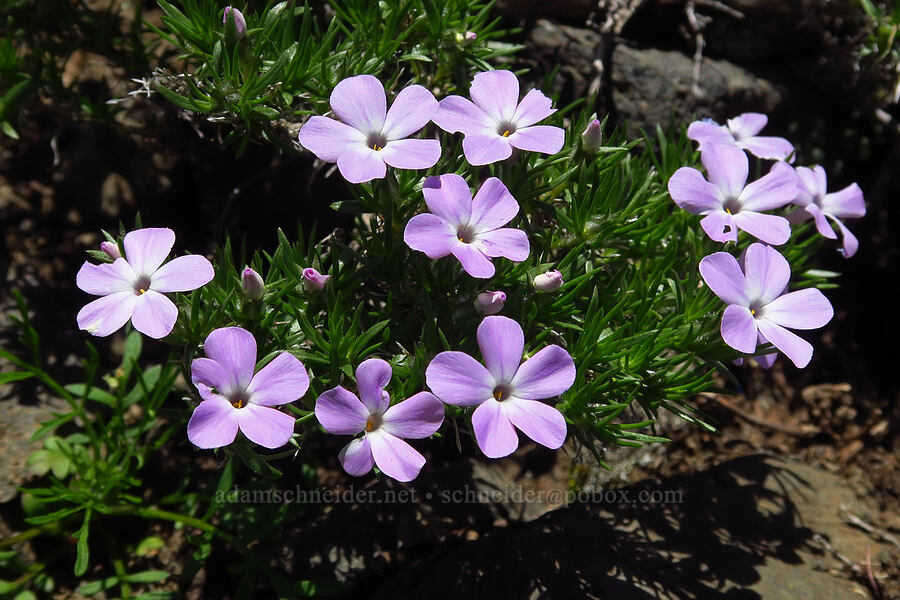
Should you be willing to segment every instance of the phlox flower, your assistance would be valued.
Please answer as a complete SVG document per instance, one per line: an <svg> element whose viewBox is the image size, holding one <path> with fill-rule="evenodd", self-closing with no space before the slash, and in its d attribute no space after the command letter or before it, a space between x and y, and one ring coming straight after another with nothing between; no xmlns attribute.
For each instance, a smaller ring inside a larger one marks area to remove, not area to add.
<svg viewBox="0 0 900 600"><path fill-rule="evenodd" d="M145 228L126 233L123 242L125 257L116 258L113 262L96 265L85 262L77 273L76 284L82 291L102 297L89 303L80 310L76 318L79 328L99 337L107 336L118 330L130 319L135 329L151 338L163 338L172 331L178 315L177 306L163 294L190 291L207 284L214 277L214 268L204 256L192 255L178 257L162 265L174 245L175 233L169 228Z"/></svg>
<svg viewBox="0 0 900 600"><path fill-rule="evenodd" d="M794 146L787 140L780 137L761 136L757 135L765 126L768 120L766 115L758 113L745 113L727 121L726 125L720 125L711 120L695 121L689 125L687 133L689 138L699 143L701 153L710 145L721 144L732 145L747 151L761 159L786 160L790 157L790 162L793 162Z"/></svg>
<svg viewBox="0 0 900 600"><path fill-rule="evenodd" d="M422 392L391 406L389 394L384 390L392 375L390 364L380 359L367 359L356 368L358 396L339 386L325 392L316 401L315 412L317 419L327 432L337 435L364 435L353 440L340 451L338 458L349 475L361 476L369 472L375 464L385 474L399 481L410 481L416 477L425 463L425 458L401 438L418 439L428 437L435 433L443 422L444 412L443 404L430 392Z"/></svg>
<svg viewBox="0 0 900 600"><path fill-rule="evenodd" d="M815 220L816 227L820 234L829 239L837 239L837 236L828 222L828 218L838 227L842 240L841 252L846 259L851 257L858 251L858 240L841 221L840 218L859 218L865 216L866 209L862 191L856 182L836 192L827 193L827 182L825 170L820 165L812 168L796 167L799 183L799 193L793 203L801 208L787 215L790 222L798 222L811 218Z"/></svg>
<svg viewBox="0 0 900 600"><path fill-rule="evenodd" d="M833 318L833 307L819 289L809 288L785 293L791 273L787 260L775 249L760 243L752 243L743 255L743 266L730 253L720 252L704 257L699 266L702 277L711 290L727 304L721 323L721 333L724 341L733 348L747 354L754 354L759 342L769 341L799 368L806 367L814 352L811 344L787 329L809 330L822 327Z"/></svg>
<svg viewBox="0 0 900 600"><path fill-rule="evenodd" d="M304 289L309 292L318 292L323 290L331 278L331 275L323 275L314 268L310 267L303 269L302 274Z"/></svg>
<svg viewBox="0 0 900 600"><path fill-rule="evenodd" d="M451 254L458 259L467 273L476 278L489 278L496 272L490 258L504 257L517 262L525 260L530 252L528 237L524 231L513 228L502 228L519 212L519 205L499 179L493 177L486 180L473 198L465 180L457 174L446 174L439 177L427 177L423 188L426 204L431 212L416 215L408 222L404 232L404 240L410 248L424 252L431 259L441 258Z"/></svg>
<svg viewBox="0 0 900 600"><path fill-rule="evenodd" d="M257 345L252 333L238 327L226 327L212 331L204 342L205 358L196 358L191 365L191 377L202 398L189 420L187 430L189 439L195 446L206 449L226 446L234 441L239 430L251 441L264 447L272 449L285 445L293 435L295 418L274 408L295 401L305 394L309 385L309 379L303 364L289 352L282 352L254 375L257 357Z"/></svg>
<svg viewBox="0 0 900 600"><path fill-rule="evenodd" d="M512 72L504 70L476 73L470 88L471 101L460 96L452 95L441 100L439 108L432 118L435 124L450 133L463 132L463 150L467 161L473 165L485 165L509 158L514 148L554 155L562 149L565 137L565 131L559 127L534 124L557 112L551 106L551 100L537 89L530 90L519 103L519 81Z"/></svg>
<svg viewBox="0 0 900 600"><path fill-rule="evenodd" d="M426 368L426 381L430 389L445 403L462 407L477 406L471 416L477 443L486 456L496 459L510 454L518 448L517 428L534 441L549 448L556 449L562 445L566 436L566 420L558 410L540 401L557 396L569 389L575 380L576 368L570 355L561 346L553 345L545 347L523 362L524 334L518 323L504 316L487 316L477 328L477 339L485 364L462 352L448 351L438 354Z"/></svg>
<svg viewBox="0 0 900 600"><path fill-rule="evenodd" d="M478 294L474 301L474 306L477 311L484 315L491 315L499 313L503 309L507 296L505 292L501 291L486 291Z"/></svg>
<svg viewBox="0 0 900 600"><path fill-rule="evenodd" d="M782 162L776 163L768 174L748 184L749 162L745 153L735 146L711 145L702 151L701 160L707 172L708 180L696 169L689 167L681 167L673 174L668 183L669 193L678 206L693 214L704 215L700 225L712 240L722 242L737 242L737 230L740 229L769 244L778 245L785 243L790 237L790 222L783 217L759 212L783 207L797 197L797 177L792 167Z"/></svg>
<svg viewBox="0 0 900 600"><path fill-rule="evenodd" d="M401 169L425 169L434 165L441 156L440 142L433 139L413 139L409 137L429 123L439 105L431 92L419 85L410 85L399 92L388 111L386 107L386 95L382 84L373 75L359 75L344 79L335 86L330 97L331 108L339 120L321 116L313 116L300 128L299 143L325 162L336 163L342 176L351 183L361 183L386 177L386 165Z"/></svg>

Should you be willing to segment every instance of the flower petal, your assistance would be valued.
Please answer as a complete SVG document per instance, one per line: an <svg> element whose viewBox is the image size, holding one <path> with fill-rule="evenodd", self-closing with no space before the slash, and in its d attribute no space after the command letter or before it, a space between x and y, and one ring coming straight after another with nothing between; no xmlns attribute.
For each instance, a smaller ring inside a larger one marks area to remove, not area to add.
<svg viewBox="0 0 900 600"><path fill-rule="evenodd" d="M489 257L504 257L516 262L524 261L530 253L530 246L527 234L522 230L511 228L503 228L478 234L471 243Z"/></svg>
<svg viewBox="0 0 900 600"><path fill-rule="evenodd" d="M364 183L376 179L384 178L386 174L386 165L379 151L363 146L352 145L347 147L337 158L338 169L343 177L350 183Z"/></svg>
<svg viewBox="0 0 900 600"><path fill-rule="evenodd" d="M679 207L693 214L706 214L711 211L722 209L723 203L717 188L706 180L698 170L690 167L681 167L673 174L668 183L668 190L671 197Z"/></svg>
<svg viewBox="0 0 900 600"><path fill-rule="evenodd" d="M777 250L763 244L755 243L749 246L743 256L743 264L746 281L746 294L751 303L761 306L767 305L784 292L790 278L790 267L787 261Z"/></svg>
<svg viewBox="0 0 900 600"><path fill-rule="evenodd" d="M201 357L193 360L191 364L191 379L195 386L204 385L211 388L215 388L225 394L230 393L230 380L228 372L224 369L222 365L212 359Z"/></svg>
<svg viewBox="0 0 900 600"><path fill-rule="evenodd" d="M385 123L386 113L386 97L384 89L380 81L372 75L359 75L344 79L335 86L330 96L330 106L340 120L365 134L380 133Z"/></svg>
<svg viewBox="0 0 900 600"><path fill-rule="evenodd" d="M79 270L76 276L76 284L78 288L90 294L104 296L120 292L128 291L133 294L135 292L134 288L137 278L129 264L122 258L118 258L112 263L105 263L97 265L85 262Z"/></svg>
<svg viewBox="0 0 900 600"><path fill-rule="evenodd" d="M548 117L557 111L552 108L552 101L538 89L531 89L518 104L512 119L517 129L528 127Z"/></svg>
<svg viewBox="0 0 900 600"><path fill-rule="evenodd" d="M466 136L463 141L463 149L466 160L473 166L480 166L494 163L509 158L512 154L512 147L507 139L495 133L474 133Z"/></svg>
<svg viewBox="0 0 900 600"><path fill-rule="evenodd" d="M853 183L839 191L826 195L822 201L822 207L823 211L836 217L845 218L859 218L865 216L866 211L863 193L857 184Z"/></svg>
<svg viewBox="0 0 900 600"><path fill-rule="evenodd" d="M452 248L451 252L460 262L467 273L473 277L480 278L489 278L494 275L495 269L490 260L484 253L473 244L459 243Z"/></svg>
<svg viewBox="0 0 900 600"><path fill-rule="evenodd" d="M485 111L498 125L503 122L511 122L517 109L519 92L519 83L517 78L511 71L503 70L481 72L476 74L470 87L470 96L475 104Z"/></svg>
<svg viewBox="0 0 900 600"><path fill-rule="evenodd" d="M295 401L303 396L309 388L309 378L305 368L301 361L288 352L282 352L254 375L246 390L250 395L250 402L263 406L277 406Z"/></svg>
<svg viewBox="0 0 900 600"><path fill-rule="evenodd" d="M720 330L724 341L731 347L748 354L755 351L757 343L757 321L747 307L738 305L728 305L724 312Z"/></svg>
<svg viewBox="0 0 900 600"><path fill-rule="evenodd" d="M456 235L456 229L445 220L439 216L427 213L414 216L408 223L404 231L404 242L412 249L424 252L430 258L435 259L447 256L459 242Z"/></svg>
<svg viewBox="0 0 900 600"><path fill-rule="evenodd" d="M733 215L733 222L740 229L752 235L761 241L774 245L781 245L788 241L791 232L790 223L786 218L780 216L761 213L745 210Z"/></svg>
<svg viewBox="0 0 900 600"><path fill-rule="evenodd" d="M512 396L527 400L538 400L559 396L571 387L576 377L576 368L573 360L567 351L556 345L551 345L542 349L522 363L511 382Z"/></svg>
<svg viewBox="0 0 900 600"><path fill-rule="evenodd" d="M242 408L237 410L239 429L251 441L266 448L273 449L279 448L287 444L293 435L295 419L292 415L282 412L275 408L249 403Z"/></svg>
<svg viewBox="0 0 900 600"><path fill-rule="evenodd" d="M439 354L431 361L426 369L426 383L433 393L444 403L457 406L472 406L477 405L492 397L493 391L496 384L494 377L483 365L467 354L456 351L446 351Z"/></svg>
<svg viewBox="0 0 900 600"><path fill-rule="evenodd" d="M439 105L431 92L421 85L410 85L399 92L395 98L386 116L382 133L389 141L408 137L426 126L431 120Z"/></svg>
<svg viewBox="0 0 900 600"><path fill-rule="evenodd" d="M768 119L765 114L757 113L744 113L727 121L728 128L735 138L740 139L757 135L767 124Z"/></svg>
<svg viewBox="0 0 900 600"><path fill-rule="evenodd" d="M720 144L734 144L734 138L727 127L718 124L710 120L693 121L689 126L687 132L688 138L698 142L702 151L707 145Z"/></svg>
<svg viewBox="0 0 900 600"><path fill-rule="evenodd" d="M777 324L763 317L757 321L759 327L760 333L791 360L797 368L802 368L807 366L811 359L813 352L813 348L810 343Z"/></svg>
<svg viewBox="0 0 900 600"><path fill-rule="evenodd" d="M808 218L811 215L814 219L815 226L819 233L825 237L831 239L837 239L837 235L833 230L825 214L819 206L814 203L809 203L804 208L794 212L800 212ZM791 216L796 213L792 212L787 217L790 222L798 222L796 221L791 221ZM798 221L800 220L798 215Z"/></svg>
<svg viewBox="0 0 900 600"><path fill-rule="evenodd" d="M702 219L701 218L700 224L703 229L712 240L719 242L736 242L738 229L734 222L734 216L728 213L724 210L714 210Z"/></svg>
<svg viewBox="0 0 900 600"><path fill-rule="evenodd" d="M165 296L153 290L149 290L143 294L135 297L132 319L132 325L138 331L154 339L160 339L172 332L178 315L178 310L174 303Z"/></svg>
<svg viewBox="0 0 900 600"><path fill-rule="evenodd" d="M816 329L822 327L832 319L834 312L831 304L821 291L815 288L806 288L782 295L766 305L763 314L764 318L784 327L803 330Z"/></svg>
<svg viewBox="0 0 900 600"><path fill-rule="evenodd" d="M719 298L727 304L736 304L749 307L749 300L745 294L746 284L745 276L738 262L729 252L717 252L703 258L699 264L700 273L706 284Z"/></svg>
<svg viewBox="0 0 900 600"><path fill-rule="evenodd" d="M436 396L428 392L420 392L405 400L388 408L383 416L382 429L388 433L397 437L417 439L431 436L440 428L444 418L444 406Z"/></svg>
<svg viewBox="0 0 900 600"><path fill-rule="evenodd" d="M337 161L338 156L353 146L365 146L367 140L365 134L349 125L328 117L320 116L312 116L301 128L299 134L299 141L302 146L313 153L321 160L332 163Z"/></svg>
<svg viewBox="0 0 900 600"><path fill-rule="evenodd" d="M539 401L522 399L513 397L500 402L501 409L514 426L535 442L551 449L558 449L565 442L567 427L565 419L559 410Z"/></svg>
<svg viewBox="0 0 900 600"><path fill-rule="evenodd" d="M823 168L817 165L811 168L805 167L796 167L795 170L798 176L798 196L793 202L800 206L804 206L812 202L823 199L827 192L827 183L826 174Z"/></svg>
<svg viewBox="0 0 900 600"><path fill-rule="evenodd" d="M205 257L198 255L187 255L178 257L170 261L157 270L151 277L150 289L163 293L178 292L184 292L194 290L204 285L213 279L215 273L212 264Z"/></svg>
<svg viewBox="0 0 900 600"><path fill-rule="evenodd" d="M506 186L497 177L490 177L481 186L471 202L471 216L469 224L473 232L479 233L496 229L508 223L519 212L519 205Z"/></svg>
<svg viewBox="0 0 900 600"><path fill-rule="evenodd" d="M357 396L339 385L321 394L316 401L315 410L316 417L323 428L331 434L340 435L354 435L365 430L370 413Z"/></svg>
<svg viewBox="0 0 900 600"><path fill-rule="evenodd" d="M450 133L462 132L467 135L482 133L496 133L496 125L490 118L486 112L467 99L460 96L452 95L441 100L438 108L432 117L432 121L442 129Z"/></svg>
<svg viewBox="0 0 900 600"><path fill-rule="evenodd" d="M228 390L218 389L222 393L227 394L236 389L245 390L252 380L256 362L257 346L255 339L250 332L239 327L226 327L213 330L207 337L204 343L204 350L207 357L219 363L228 377Z"/></svg>
<svg viewBox="0 0 900 600"><path fill-rule="evenodd" d="M194 409L187 426L188 440L197 447L205 449L219 448L231 444L235 439L239 427L237 411L226 399L220 396L215 396L203 401Z"/></svg>
<svg viewBox="0 0 900 600"><path fill-rule="evenodd" d="M355 372L359 397L368 410L369 414L379 414L384 413L390 403L390 396L384 389L392 377L392 369L389 363L381 359L374 358L363 361L357 368Z"/></svg>
<svg viewBox="0 0 900 600"><path fill-rule="evenodd" d="M353 440L344 447L339 453L339 459L345 471L352 476L361 476L366 474L371 471L374 465L374 461L369 436L365 436Z"/></svg>
<svg viewBox="0 0 900 600"><path fill-rule="evenodd" d="M498 458L507 456L515 451L518 446L518 437L510 420L501 408L501 403L492 397L476 408L472 415L472 423L478 445L484 454L490 458Z"/></svg>
<svg viewBox="0 0 900 600"><path fill-rule="evenodd" d="M749 169L749 162L744 151L737 147L731 145L717 144L706 147L701 153L701 160L707 172L709 182L716 186L724 197L737 199L740 195L747 180Z"/></svg>
<svg viewBox="0 0 900 600"><path fill-rule="evenodd" d="M526 151L538 152L551 155L555 154L561 150L565 142L565 130L559 127L544 125L537 125L529 127L518 129L511 135L507 139L510 145L515 148Z"/></svg>
<svg viewBox="0 0 900 600"><path fill-rule="evenodd" d="M737 141L737 146L746 150L752 154L762 159L783 161L790 158L790 162L793 162L794 146L787 140L781 137L755 136Z"/></svg>
<svg viewBox="0 0 900 600"><path fill-rule="evenodd" d="M76 319L79 329L84 330L95 336L104 337L112 334L126 324L132 316L135 302L137 297L133 291L119 292L96 299L85 306L78 312Z"/></svg>
<svg viewBox="0 0 900 600"><path fill-rule="evenodd" d="M859 243L857 239L841 221L832 217L832 219L838 227L841 233L842 241L842 247L840 251L843 254L844 258L850 258L857 252Z"/></svg>
<svg viewBox="0 0 900 600"><path fill-rule="evenodd" d="M776 209L792 202L798 196L798 177L794 169L785 163L779 162L772 167L769 173L747 185L741 193L738 200L742 210L761 211Z"/></svg>
<svg viewBox="0 0 900 600"><path fill-rule="evenodd" d="M425 181L423 187L423 193L427 205L430 211L444 219L454 228L464 225L468 225L471 219L473 201L469 187L463 178L456 174L445 174L438 177L428 177Z"/></svg>
<svg viewBox="0 0 900 600"><path fill-rule="evenodd" d="M146 276L151 276L163 262L170 252L175 240L175 233L169 228L145 228L128 232L124 238L123 243L126 259L137 277Z"/></svg>
<svg viewBox="0 0 900 600"><path fill-rule="evenodd" d="M522 328L516 321L504 316L497 315L485 317L477 328L477 339L486 367L493 377L497 384L509 384L513 379L522 362L524 347L524 334Z"/></svg>
<svg viewBox="0 0 900 600"><path fill-rule="evenodd" d="M369 441L375 464L386 475L402 482L407 482L415 479L426 462L424 457L407 443L385 431L376 431L365 435Z"/></svg>
<svg viewBox="0 0 900 600"><path fill-rule="evenodd" d="M383 161L394 168L415 170L420 169L426 169L434 166L440 158L441 154L440 141L433 139L396 139L388 142L380 152Z"/></svg>

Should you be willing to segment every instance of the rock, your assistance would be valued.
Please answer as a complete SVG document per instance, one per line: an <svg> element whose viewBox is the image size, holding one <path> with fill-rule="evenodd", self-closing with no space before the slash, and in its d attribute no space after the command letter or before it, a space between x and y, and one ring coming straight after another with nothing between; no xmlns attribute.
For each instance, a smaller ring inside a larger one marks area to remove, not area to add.
<svg viewBox="0 0 900 600"><path fill-rule="evenodd" d="M691 91L693 80L693 60L680 52L651 49L639 49L619 44L612 53L612 100L615 112L620 119L629 121L629 135L639 135L639 127L648 130L660 124L665 128L674 116L676 123L687 123L694 118L730 116L748 111L770 113L782 102L782 96L772 83L757 77L745 70L725 61L704 58L701 65L699 83L702 96L694 96Z"/></svg>
<svg viewBox="0 0 900 600"><path fill-rule="evenodd" d="M545 19L537 20L529 36L529 43L537 63L532 70L536 72L548 72L554 68L559 67L559 75L554 83L554 92L560 93L569 99L586 96L591 83L599 75L595 63L597 56L597 49L601 42L601 35L593 30L568 26L555 23Z"/></svg>

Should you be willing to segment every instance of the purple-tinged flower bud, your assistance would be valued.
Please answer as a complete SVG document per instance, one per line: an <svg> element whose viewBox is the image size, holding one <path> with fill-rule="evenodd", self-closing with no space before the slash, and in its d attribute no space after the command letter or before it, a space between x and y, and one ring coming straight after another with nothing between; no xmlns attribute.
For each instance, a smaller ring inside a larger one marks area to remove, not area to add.
<svg viewBox="0 0 900 600"><path fill-rule="evenodd" d="M265 285L261 276L253 268L246 267L242 273L241 278L241 287L243 295L249 300L254 301L261 300L264 294Z"/></svg>
<svg viewBox="0 0 900 600"><path fill-rule="evenodd" d="M241 38L245 35L247 28L246 20L240 10L231 6L227 6L224 11L223 15L222 24L227 24L229 12L233 17L235 29L235 34L237 39Z"/></svg>
<svg viewBox="0 0 900 600"><path fill-rule="evenodd" d="M103 241L100 245L101 250L107 254L111 259L115 260L122 257L117 244L107 241Z"/></svg>
<svg viewBox="0 0 900 600"><path fill-rule="evenodd" d="M304 268L302 274L305 289L310 292L317 292L322 290L331 278L331 275L323 275L313 268Z"/></svg>
<svg viewBox="0 0 900 600"><path fill-rule="evenodd" d="M456 42L461 45L464 46L468 45L473 42L477 39L477 34L471 31L467 31L464 33L457 33L455 37L456 37Z"/></svg>
<svg viewBox="0 0 900 600"><path fill-rule="evenodd" d="M533 285L536 290L543 292L552 292L558 290L564 283L561 273L557 270L551 270L536 276L533 280Z"/></svg>
<svg viewBox="0 0 900 600"><path fill-rule="evenodd" d="M582 146L585 152L592 154L596 153L602 144L602 133L601 124L599 120L595 118L588 125L581 136L582 142Z"/></svg>
<svg viewBox="0 0 900 600"><path fill-rule="evenodd" d="M501 291L487 291L478 294L474 303L476 310L483 315L493 315L501 311L504 305L506 298L506 294Z"/></svg>

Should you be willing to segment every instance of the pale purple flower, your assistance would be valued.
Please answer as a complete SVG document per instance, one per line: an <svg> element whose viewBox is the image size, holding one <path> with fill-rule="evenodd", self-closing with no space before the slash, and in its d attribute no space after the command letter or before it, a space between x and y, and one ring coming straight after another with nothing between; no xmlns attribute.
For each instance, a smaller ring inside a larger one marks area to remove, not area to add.
<svg viewBox="0 0 900 600"><path fill-rule="evenodd" d="M404 240L412 249L424 252L429 258L438 259L451 254L458 259L467 273L476 278L489 278L496 272L490 258L504 257L516 262L525 260L531 250L525 231L513 228L502 228L519 212L519 205L499 179L492 177L486 180L473 198L465 180L457 174L446 174L439 177L428 177L422 190L430 213L417 214L408 222L404 232Z"/></svg>
<svg viewBox="0 0 900 600"><path fill-rule="evenodd" d="M467 354L456 351L441 352L431 361L426 370L426 381L431 390L445 403L461 407L477 406L472 415L472 423L479 446L486 456L496 459L510 454L518 448L517 428L534 441L551 449L559 448L566 438L566 420L559 411L539 400L555 397L569 389L575 380L576 368L570 355L558 345L547 346L522 363L525 335L517 322L502 316L489 316L484 319L477 329L477 339L486 367Z"/></svg>
<svg viewBox="0 0 900 600"><path fill-rule="evenodd" d="M668 183L669 193L678 206L693 214L704 215L700 225L712 240L722 242L737 242L737 230L740 229L769 244L778 245L785 243L790 237L790 223L783 217L759 212L783 207L797 197L797 177L792 167L782 162L776 163L768 174L748 184L749 161L745 153L736 146L710 145L700 155L708 176L708 180L696 169L689 167L681 167L673 174Z"/></svg>
<svg viewBox="0 0 900 600"><path fill-rule="evenodd" d="M105 241L100 244L101 250L114 260L122 257L119 249L117 244L109 241Z"/></svg>
<svg viewBox="0 0 900 600"><path fill-rule="evenodd" d="M361 476L369 472L375 464L385 474L399 481L410 481L417 476L426 459L402 439L424 439L434 434L443 422L444 414L443 404L430 392L422 392L391 406L389 394L384 390L392 375L390 364L380 359L367 359L355 369L359 397L340 386L327 391L317 398L315 409L316 417L325 430L336 435L364 435L353 440L340 451L339 458L346 472L354 476Z"/></svg>
<svg viewBox="0 0 900 600"><path fill-rule="evenodd" d="M839 218L860 218L866 215L866 209L862 191L856 182L836 192L827 193L827 181L824 169L820 165L812 168L796 167L799 181L799 194L793 203L801 208L789 214L788 219L792 222L798 222L811 218L815 220L816 227L820 234L830 239L837 239L837 236L828 222L828 218L838 227L842 240L841 252L846 259L851 257L858 251L858 240L842 222Z"/></svg>
<svg viewBox="0 0 900 600"><path fill-rule="evenodd" d="M752 243L743 256L743 268L731 254L720 252L704 257L699 266L702 277L711 290L728 305L723 314L721 332L723 339L729 346L746 354L754 354L759 342L769 341L799 368L805 367L811 359L813 351L811 344L787 329L809 330L822 327L833 318L833 307L819 289L809 288L785 293L791 273L787 260L775 249L760 243Z"/></svg>
<svg viewBox="0 0 900 600"><path fill-rule="evenodd" d="M552 292L558 290L564 283L561 273L557 270L549 270L536 276L535 276L532 282L533 285L536 290L544 292Z"/></svg>
<svg viewBox="0 0 900 600"><path fill-rule="evenodd" d="M78 312L77 321L79 328L99 337L107 336L118 330L130 319L134 328L149 337L157 339L164 337L172 331L178 314L175 304L162 294L191 291L208 283L214 276L213 267L207 259L198 255L180 256L162 265L172 248L175 238L174 232L167 228L145 228L129 232L123 241L126 258L117 258L114 262L95 265L85 262L75 277L77 286L85 292L103 297L88 304Z"/></svg>
<svg viewBox="0 0 900 600"><path fill-rule="evenodd" d="M317 292L323 290L326 285L331 278L331 275L323 275L313 268L305 268L302 272L303 283L306 291L313 292Z"/></svg>
<svg viewBox="0 0 900 600"><path fill-rule="evenodd" d="M243 271L241 277L241 285L242 293L247 300L256 301L262 299L265 289L265 285L261 276L253 269L248 266Z"/></svg>
<svg viewBox="0 0 900 600"><path fill-rule="evenodd" d="M709 119L692 122L686 132L689 138L699 143L701 152L711 145L720 144L732 145L747 151L760 158L775 160L793 160L794 146L787 140L780 137L761 136L757 135L765 126L768 120L766 115L758 113L746 113L728 120L726 125L720 125Z"/></svg>
<svg viewBox="0 0 900 600"><path fill-rule="evenodd" d="M387 111L385 90L380 81L371 75L359 75L342 80L336 85L330 96L330 106L339 120L321 116L313 116L300 128L299 143L325 162L336 163L343 177L351 183L361 183L386 177L386 165L400 169L425 169L434 165L441 156L440 143L434 139L415 139L408 137L427 125L438 108L438 103L430 91L419 85L411 85L398 92L391 107Z"/></svg>
<svg viewBox="0 0 900 600"><path fill-rule="evenodd" d="M562 149L565 137L565 131L557 126L535 125L557 111L551 107L551 100L537 89L530 90L519 103L519 82L513 72L502 70L477 73L474 78L470 88L471 101L460 96L452 95L441 100L440 106L432 118L435 124L450 133L463 132L463 150L467 161L473 165L485 165L509 158L514 148L554 155Z"/></svg>
<svg viewBox="0 0 900 600"><path fill-rule="evenodd" d="M600 121L595 118L588 125L581 135L582 147L586 153L593 154L597 153L602 144L602 129Z"/></svg>
<svg viewBox="0 0 900 600"><path fill-rule="evenodd" d="M475 307L478 312L484 315L494 315L502 310L507 297L505 293L501 291L487 291L478 294L474 302Z"/></svg>
<svg viewBox="0 0 900 600"><path fill-rule="evenodd" d="M231 14L234 20L235 33L237 40L244 36L247 30L247 24L244 16L240 10L231 6L227 6L224 11L222 20L222 24L226 24L228 19L228 15Z"/></svg>
<svg viewBox="0 0 900 600"><path fill-rule="evenodd" d="M309 386L309 379L304 366L296 357L287 352L282 352L256 373L257 344L251 333L239 327L226 327L212 331L204 342L205 358L196 358L191 365L191 378L203 399L192 414L187 427L188 438L195 446L206 449L226 446L234 441L239 429L250 441L272 450L284 445L292 438L295 420L293 416L280 411L275 407L295 401L305 394Z"/></svg>

